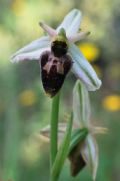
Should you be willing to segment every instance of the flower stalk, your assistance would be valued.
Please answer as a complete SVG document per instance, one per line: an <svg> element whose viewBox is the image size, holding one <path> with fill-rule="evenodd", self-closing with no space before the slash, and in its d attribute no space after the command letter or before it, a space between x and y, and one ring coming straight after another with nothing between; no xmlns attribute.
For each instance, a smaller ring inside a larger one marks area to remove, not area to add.
<svg viewBox="0 0 120 181"><path fill-rule="evenodd" d="M57 153L56 158L53 165L52 170L51 177L51 181L58 181L60 174L62 170L64 164L69 152L69 148L71 139L72 128L73 118L73 113L71 113L71 116L69 121L68 122L66 130L61 144L60 145L59 149Z"/></svg>
<svg viewBox="0 0 120 181"><path fill-rule="evenodd" d="M51 128L50 135L50 162L51 168L53 164L56 156L58 147L57 145L58 141L57 142L58 138L58 134L57 136L58 130L58 125L59 109L60 93L60 92L52 99L52 103L51 118L51 126L50 130Z"/></svg>

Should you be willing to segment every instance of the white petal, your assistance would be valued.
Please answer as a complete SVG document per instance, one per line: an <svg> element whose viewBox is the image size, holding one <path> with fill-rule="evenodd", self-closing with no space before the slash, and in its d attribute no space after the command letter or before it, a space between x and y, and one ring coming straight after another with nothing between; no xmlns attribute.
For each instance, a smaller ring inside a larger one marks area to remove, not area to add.
<svg viewBox="0 0 120 181"><path fill-rule="evenodd" d="M71 36L77 33L80 27L81 17L81 12L79 10L75 9L73 10L65 16L64 20L63 21L57 29L57 31L58 33L60 29L63 28L65 29L67 37L69 38Z"/></svg>
<svg viewBox="0 0 120 181"><path fill-rule="evenodd" d="M89 32L81 32L79 33L78 33L70 37L69 38L69 42L73 43L76 42L77 42L83 39L91 33Z"/></svg>
<svg viewBox="0 0 120 181"><path fill-rule="evenodd" d="M46 24L42 22L39 23L39 24L44 31L47 32L50 37L53 37L57 36L57 31Z"/></svg>
<svg viewBox="0 0 120 181"><path fill-rule="evenodd" d="M98 146L95 139L92 135L88 135L84 144L81 149L81 153L83 157L83 158L86 163L92 174L93 180L97 179L96 178L97 171L98 165Z"/></svg>
<svg viewBox="0 0 120 181"><path fill-rule="evenodd" d="M43 36L45 37L41 37L41 38L34 41L24 47L19 50L14 54L13 54L12 58L13 58L18 55L21 54L30 52L35 51L39 49L44 48L50 46L50 38L47 36Z"/></svg>
<svg viewBox="0 0 120 181"><path fill-rule="evenodd" d="M78 80L75 85L73 92L73 111L74 121L80 128L89 127L90 123L90 102L88 92L86 88L83 83Z"/></svg>
<svg viewBox="0 0 120 181"><path fill-rule="evenodd" d="M39 60L41 54L45 51L50 50L50 48L41 48L41 49L28 53L21 53L13 57L11 60L12 63L16 63L24 61Z"/></svg>
<svg viewBox="0 0 120 181"><path fill-rule="evenodd" d="M73 66L72 69L75 74L86 86L89 91L94 91L100 88L101 84L101 80L98 77L96 73L90 64L85 58L80 51L76 45L72 44L70 44L69 49L70 56L72 57L74 64L73 62Z"/></svg>

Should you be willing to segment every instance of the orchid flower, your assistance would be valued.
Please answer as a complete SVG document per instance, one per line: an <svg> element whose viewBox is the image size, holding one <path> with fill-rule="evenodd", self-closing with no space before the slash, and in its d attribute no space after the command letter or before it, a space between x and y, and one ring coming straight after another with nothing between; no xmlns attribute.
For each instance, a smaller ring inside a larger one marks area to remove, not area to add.
<svg viewBox="0 0 120 181"><path fill-rule="evenodd" d="M54 29L41 21L40 25L47 34L47 35L40 38L32 42L16 52L11 58L11 60L13 63L25 61L36 60L40 62L41 60L40 58L43 53L47 51L51 51L51 45L54 39L64 30L64 32L66 40L68 47L68 52L69 57L71 57L73 63L71 67L72 71L77 77L79 79L83 82L86 87L88 91L94 91L100 88L101 84L101 80L97 77L96 73L92 67L82 54L79 49L75 44L75 42L79 41L84 38L90 33L88 32L78 32L80 27L81 19L81 13L78 9L73 9L72 11L67 14L60 25L55 29ZM60 73L64 71L60 68ZM47 71L49 72L49 68L46 66L47 67Z"/></svg>

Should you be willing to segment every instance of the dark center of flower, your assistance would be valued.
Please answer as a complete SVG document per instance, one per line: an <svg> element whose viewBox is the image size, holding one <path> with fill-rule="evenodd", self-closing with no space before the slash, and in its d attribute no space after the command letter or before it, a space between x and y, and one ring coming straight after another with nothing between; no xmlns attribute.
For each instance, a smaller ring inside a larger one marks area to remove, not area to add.
<svg viewBox="0 0 120 181"><path fill-rule="evenodd" d="M54 56L59 57L63 56L67 53L68 49L67 43L62 41L53 41L51 45L51 51L53 52Z"/></svg>

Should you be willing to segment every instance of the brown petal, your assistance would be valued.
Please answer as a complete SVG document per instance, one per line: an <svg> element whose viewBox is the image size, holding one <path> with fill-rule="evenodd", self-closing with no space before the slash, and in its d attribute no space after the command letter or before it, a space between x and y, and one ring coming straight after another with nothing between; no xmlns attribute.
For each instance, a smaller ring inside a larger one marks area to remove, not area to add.
<svg viewBox="0 0 120 181"><path fill-rule="evenodd" d="M84 168L86 164L80 152L80 145L77 145L71 152L69 155L69 159L71 164L71 174L73 177L77 175L78 175L79 172Z"/></svg>

